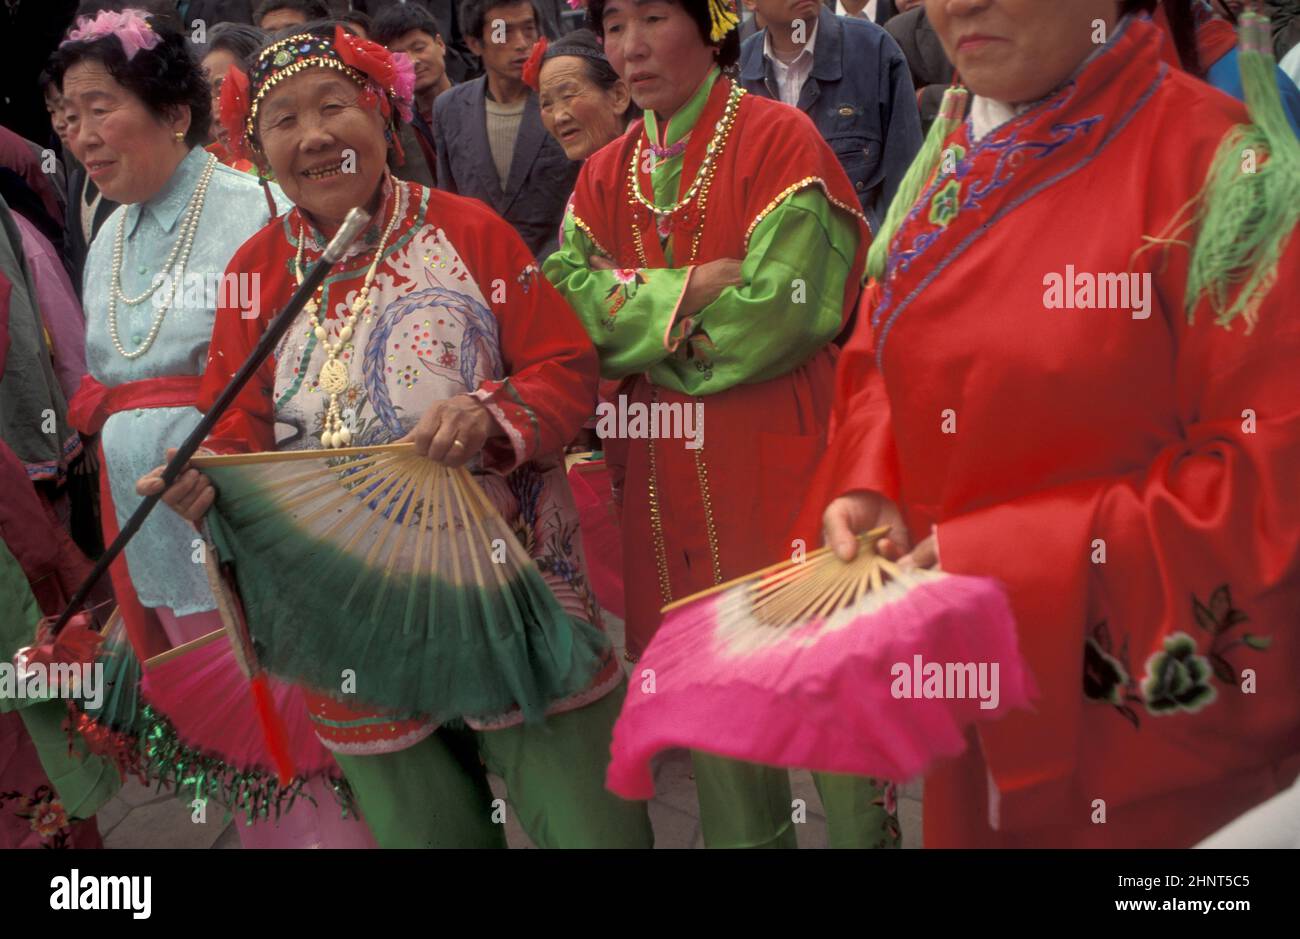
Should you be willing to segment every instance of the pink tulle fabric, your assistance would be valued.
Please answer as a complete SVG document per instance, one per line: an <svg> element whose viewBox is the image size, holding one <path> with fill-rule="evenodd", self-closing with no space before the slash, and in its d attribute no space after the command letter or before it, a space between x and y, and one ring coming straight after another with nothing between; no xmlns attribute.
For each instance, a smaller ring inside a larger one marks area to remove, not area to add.
<svg viewBox="0 0 1300 939"><path fill-rule="evenodd" d="M111 35L118 37L129 62L140 50L152 50L161 41L161 37L151 29L146 19L146 11L130 8L119 11L104 10L92 18L86 17L79 19L62 44L80 41L92 41Z"/></svg>
<svg viewBox="0 0 1300 939"><path fill-rule="evenodd" d="M1028 705L1037 690L1018 649L1015 623L1002 587L991 579L948 575L912 588L902 599L860 616L842 628L822 631L819 622L790 629L782 640L745 653L732 651L719 637L717 609L736 588L671 611L633 671L627 697L613 735L606 787L626 799L645 799L654 796L651 757L667 748L688 748L766 765L843 773L905 781L922 773L936 760L962 753L965 727ZM918 654L923 663L998 663L998 707L982 710L978 698L894 698L895 665L915 666Z"/></svg>

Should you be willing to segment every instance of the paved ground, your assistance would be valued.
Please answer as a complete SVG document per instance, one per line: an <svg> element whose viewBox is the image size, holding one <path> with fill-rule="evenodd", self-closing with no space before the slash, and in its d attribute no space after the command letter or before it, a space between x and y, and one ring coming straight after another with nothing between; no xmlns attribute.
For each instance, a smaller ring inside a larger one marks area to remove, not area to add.
<svg viewBox="0 0 1300 939"><path fill-rule="evenodd" d="M108 848L240 848L235 824L214 805L209 806L206 824L193 823L190 810L172 794L160 794L131 780L99 814L100 829ZM660 759L656 772L656 796L648 805L658 848L697 848L703 846L689 755L684 751L672 751ZM800 848L826 847L826 822L816 789L808 772L792 773L792 795L807 802L807 821L797 827ZM904 848L921 846L921 788L919 782L899 787L899 812ZM534 847L514 819L513 813L507 812L507 840L510 847L525 848ZM611 638L622 647L622 623L610 622ZM498 796L505 795L501 780L491 777L493 789Z"/></svg>

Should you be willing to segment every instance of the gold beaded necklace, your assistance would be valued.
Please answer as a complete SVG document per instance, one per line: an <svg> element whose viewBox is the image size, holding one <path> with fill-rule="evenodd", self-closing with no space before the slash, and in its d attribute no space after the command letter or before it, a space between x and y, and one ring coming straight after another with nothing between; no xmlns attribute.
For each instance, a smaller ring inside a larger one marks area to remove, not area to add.
<svg viewBox="0 0 1300 939"><path fill-rule="evenodd" d="M315 336L324 349L326 358L317 377L317 385L322 393L329 395L329 402L322 429L321 442L325 448L340 448L348 445L352 439L351 430L343 423L339 397L346 392L349 386L347 366L337 357L352 337L357 320L371 304L370 289L388 242L398 222L400 194L395 185L392 194L393 204L392 211L360 290L337 334L337 342L330 344L328 337L328 331L318 316L324 301L326 283L322 283L316 298L309 300L305 306ZM296 282L301 285L304 279L302 263L306 229L300 220L295 265Z"/></svg>
<svg viewBox="0 0 1300 939"><path fill-rule="evenodd" d="M639 168L641 164L644 138L638 138L629 166L629 204L634 206L638 203L649 210L657 220L671 217L697 200L700 216L695 227L690 260L696 255L703 226L703 213L718 161L734 123L740 100L747 91L738 83L733 83L723 112L706 147L705 155L686 193L669 206L660 207L642 193L640 183ZM634 223L632 232L639 261L644 267L647 263L639 226Z"/></svg>

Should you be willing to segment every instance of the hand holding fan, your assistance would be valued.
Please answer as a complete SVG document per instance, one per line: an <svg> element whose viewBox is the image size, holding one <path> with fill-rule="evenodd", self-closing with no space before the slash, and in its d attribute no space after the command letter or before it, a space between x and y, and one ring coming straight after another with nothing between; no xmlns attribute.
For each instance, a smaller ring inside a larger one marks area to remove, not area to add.
<svg viewBox="0 0 1300 939"><path fill-rule="evenodd" d="M333 697L405 716L425 715L436 721L499 716L518 707L526 719L541 719L549 704L585 689L609 653L606 639L596 628L566 614L514 533L467 470L443 466L415 453L410 443L379 446L198 457L192 462L211 478L218 497L206 520L219 558L232 573L257 660L269 673Z"/></svg>
<svg viewBox="0 0 1300 939"><path fill-rule="evenodd" d="M683 747L766 765L905 780L922 772L933 760L962 752L966 726L1029 704L1033 681L1018 651L1014 621L1002 589L991 579L900 568L873 550L885 528L868 532L857 556L847 564L823 547L799 562L783 562L667 606L664 621L637 666L622 713L614 729L607 787L627 799L646 799L655 793L649 762L660 749ZM991 678L994 693L981 699L980 677Z"/></svg>

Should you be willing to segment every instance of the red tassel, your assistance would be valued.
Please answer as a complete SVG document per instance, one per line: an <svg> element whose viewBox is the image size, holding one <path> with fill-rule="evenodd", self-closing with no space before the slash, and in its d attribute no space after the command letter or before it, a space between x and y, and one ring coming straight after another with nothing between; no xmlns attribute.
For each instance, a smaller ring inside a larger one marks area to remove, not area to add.
<svg viewBox="0 0 1300 939"><path fill-rule="evenodd" d="M287 730L275 706L265 673L260 672L251 679L252 693L257 714L281 787L287 787L297 773L290 752Z"/></svg>
<svg viewBox="0 0 1300 939"><path fill-rule="evenodd" d="M50 638L49 630L58 617L46 617L40 622L35 643L27 652L27 662L50 666L62 664L92 666L96 659L99 646L103 638L95 622L89 613L83 612L71 617L56 637Z"/></svg>

